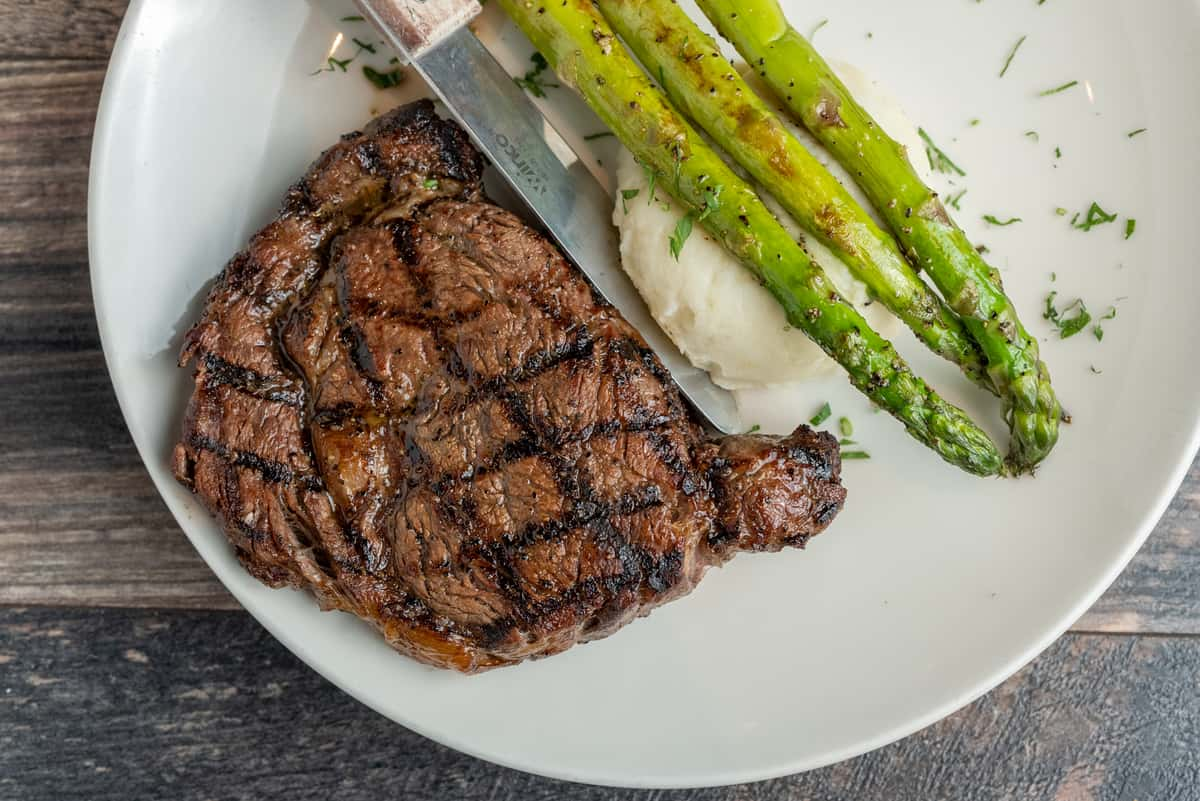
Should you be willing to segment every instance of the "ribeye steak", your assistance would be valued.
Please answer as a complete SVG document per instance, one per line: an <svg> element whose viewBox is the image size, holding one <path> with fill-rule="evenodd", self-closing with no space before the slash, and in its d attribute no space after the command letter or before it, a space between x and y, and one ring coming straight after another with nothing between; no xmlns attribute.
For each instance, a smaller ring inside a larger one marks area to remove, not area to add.
<svg viewBox="0 0 1200 801"><path fill-rule="evenodd" d="M222 271L183 347L181 365L196 364L195 384L174 462L175 474L216 514L244 567L268 585L308 587L324 607L347 610L375 624L393 647L423 662L469 672L560 652L576 642L599 638L692 588L706 569L742 550L769 551L803 544L832 520L845 500L835 439L802 427L786 438L751 436L713 438L696 423L656 357L627 323L541 235L483 197L481 158L459 126L437 117L426 100L390 112L331 147L287 194L282 210Z"/></svg>

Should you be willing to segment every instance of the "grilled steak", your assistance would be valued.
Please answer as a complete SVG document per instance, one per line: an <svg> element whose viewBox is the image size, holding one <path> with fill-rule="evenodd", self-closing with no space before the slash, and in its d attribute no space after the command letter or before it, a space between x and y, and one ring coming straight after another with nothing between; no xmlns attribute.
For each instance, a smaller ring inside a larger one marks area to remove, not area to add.
<svg viewBox="0 0 1200 801"><path fill-rule="evenodd" d="M546 239L483 197L480 157L456 124L439 119L427 100L397 109L331 147L288 193L282 210L223 270L184 346L180 364L196 364L195 386L174 460L175 474L217 515L245 568L268 585L308 587L326 609L344 609L374 623L393 647L426 663L470 672L560 652L576 642L599 638L694 587L706 568L742 550L769 551L803 544L832 520L844 501L836 441L803 427L788 437L745 436L713 439L694 421L662 366L643 341Z"/></svg>

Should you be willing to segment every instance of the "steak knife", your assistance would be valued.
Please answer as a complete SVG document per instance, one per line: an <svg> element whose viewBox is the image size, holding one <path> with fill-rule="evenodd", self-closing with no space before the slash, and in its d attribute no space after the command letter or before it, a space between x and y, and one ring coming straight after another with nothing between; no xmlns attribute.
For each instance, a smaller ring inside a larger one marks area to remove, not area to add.
<svg viewBox="0 0 1200 801"><path fill-rule="evenodd" d="M482 10L477 0L355 0L364 15L413 66L558 243L561 249L584 273L600 293L634 326L662 361L688 401L715 428L725 433L739 433L743 428L733 396L713 383L708 373L693 366L655 322L638 293L619 265L619 249L611 221L613 200L479 40L466 26ZM572 156L566 164L554 152ZM547 142L547 136L557 139L554 150Z"/></svg>

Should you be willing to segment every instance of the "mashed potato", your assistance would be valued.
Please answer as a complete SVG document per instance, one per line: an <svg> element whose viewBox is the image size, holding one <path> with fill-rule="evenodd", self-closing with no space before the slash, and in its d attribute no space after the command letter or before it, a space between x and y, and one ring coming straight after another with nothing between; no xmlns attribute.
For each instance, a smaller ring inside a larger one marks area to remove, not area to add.
<svg viewBox="0 0 1200 801"><path fill-rule="evenodd" d="M780 386L838 370L838 366L800 331L790 327L780 306L746 268L698 226L685 245L678 261L671 256L667 242L684 210L660 190L649 203L645 173L627 150L622 149L617 170L617 187L640 190L637 197L623 204L619 192L613 219L619 230L622 264L660 325L693 364L708 371L718 385L731 389ZM854 68L837 64L837 72L855 96L887 130L913 153L921 153L920 138L896 102ZM865 285L851 277L844 264L810 236L803 241L812 258L821 265L842 296L855 305L877 331L886 336L898 323L880 303L870 303ZM780 115L801 140L865 208L870 207L849 176L808 134ZM759 193L785 226L798 239L802 237L799 227L768 194ZM770 97L765 88L755 85L761 96Z"/></svg>

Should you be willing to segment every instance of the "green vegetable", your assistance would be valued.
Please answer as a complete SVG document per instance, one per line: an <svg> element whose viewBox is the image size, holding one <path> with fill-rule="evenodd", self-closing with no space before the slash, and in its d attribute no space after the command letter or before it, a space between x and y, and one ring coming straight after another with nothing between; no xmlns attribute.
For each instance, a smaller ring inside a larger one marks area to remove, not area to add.
<svg viewBox="0 0 1200 801"><path fill-rule="evenodd" d="M1095 337L1098 341L1102 341L1104 336L1104 330L1100 322L1115 319L1118 310L1113 305L1106 314L1100 318L1093 327L1093 332Z"/></svg>
<svg viewBox="0 0 1200 801"><path fill-rule="evenodd" d="M1128 218L1126 221L1125 234L1124 238L1127 240L1131 238L1135 232L1137 223L1137 220L1133 218Z"/></svg>
<svg viewBox="0 0 1200 801"><path fill-rule="evenodd" d="M1040 360L1037 342L1023 327L996 274L950 218L937 195L920 180L901 147L861 107L812 46L790 26L776 0L696 0L718 30L764 78L782 102L854 177L889 225L907 254L928 274L984 352L989 376L1001 395L1012 434L1008 466L1013 473L1031 471L1055 446L1062 410L1050 383L1049 371ZM926 134L926 149L936 148Z"/></svg>
<svg viewBox="0 0 1200 801"><path fill-rule="evenodd" d="M925 144L927 157L931 168L941 173L956 174L961 177L966 177L965 171L949 158L933 141L926 131L922 128L918 128L918 133Z"/></svg>
<svg viewBox="0 0 1200 801"><path fill-rule="evenodd" d="M423 181L423 187L432 190L436 190L439 186L439 181L434 178L428 178Z"/></svg>
<svg viewBox="0 0 1200 801"><path fill-rule="evenodd" d="M787 128L719 52L719 46L671 0L597 0L601 12L650 73L657 75L673 103L704 130L781 203L802 228L826 245L868 289L934 352L959 365L969 377L991 390L980 351L951 310L917 274L894 241Z"/></svg>
<svg viewBox="0 0 1200 801"><path fill-rule="evenodd" d="M694 221L702 221L720 206L719 197L723 187L718 185L714 187L706 187L703 195L704 204L698 215L690 210L677 222L674 232L669 238L669 248L673 257L677 260L684 244L691 234ZM677 160L675 181L678 188L680 178L679 173L679 160Z"/></svg>
<svg viewBox="0 0 1200 801"><path fill-rule="evenodd" d="M1018 217L1013 217L1003 221L993 215L983 215L983 219L990 224L997 226L1007 226L1015 223L1022 222L1022 219Z"/></svg>
<svg viewBox="0 0 1200 801"><path fill-rule="evenodd" d="M647 203L648 206L652 204L655 198L655 188L657 177L657 173L654 168L642 163L643 170L647 177L647 188L648 192Z"/></svg>
<svg viewBox="0 0 1200 801"><path fill-rule="evenodd" d="M1003 463L993 443L962 411L944 401L907 367L891 344L875 333L857 311L837 296L828 280L758 198L753 188L733 171L669 103L626 52L609 26L589 2L534 4L521 0L499 0L499 4L540 50L565 84L575 88L604 122L645 167L660 176L677 176L679 181L666 181L664 187L687 209L699 216L707 208L707 187L723 186L719 206L705 217L701 224L754 274L781 305L790 324L802 330L847 370L854 385L904 423L908 432L950 462L979 475L998 473Z"/></svg>
<svg viewBox="0 0 1200 801"><path fill-rule="evenodd" d="M1013 60L1022 44L1026 41L1027 35L1022 35L1013 46L1006 59L1003 67L999 74L999 77L1004 77L1012 63Z"/></svg>
<svg viewBox="0 0 1200 801"><path fill-rule="evenodd" d="M1052 291L1048 295L1045 302L1046 306L1043 316L1059 329L1060 339L1066 339L1078 333L1090 323L1092 318L1082 299L1078 299L1060 312L1053 303L1057 293ZM1071 311L1075 312L1073 316L1067 316Z"/></svg>
<svg viewBox="0 0 1200 801"><path fill-rule="evenodd" d="M1073 80L1059 86L1039 92L1039 96L1044 97L1060 93L1076 86L1080 82L1077 80Z"/></svg>
<svg viewBox="0 0 1200 801"><path fill-rule="evenodd" d="M1145 128L1141 128L1129 132L1127 135L1128 138L1133 138L1145 132L1149 129Z"/></svg>
<svg viewBox="0 0 1200 801"><path fill-rule="evenodd" d="M841 417L839 420L839 431L843 437L851 437L853 434L853 426L851 421L846 417Z"/></svg>
<svg viewBox="0 0 1200 801"><path fill-rule="evenodd" d="M559 83L548 83L541 77L543 72L550 66L547 60L540 52L534 52L530 59L534 66L522 76L513 78L514 83L534 96L541 98L546 96L545 88L559 88Z"/></svg>
<svg viewBox="0 0 1200 801"><path fill-rule="evenodd" d="M628 214L628 207L627 202L632 199L638 196L640 192L640 188L634 188L630 189L621 189L620 195L621 193L623 213Z"/></svg>
<svg viewBox="0 0 1200 801"><path fill-rule="evenodd" d="M673 233L669 236L669 248L672 256L677 260L685 242L690 236L695 218L693 212L689 211L682 217L678 220Z"/></svg>
<svg viewBox="0 0 1200 801"><path fill-rule="evenodd" d="M404 73L402 68L398 68L385 72L379 71L368 65L364 65L362 69L364 75L376 88L383 89L389 89L400 85L404 79Z"/></svg>
<svg viewBox="0 0 1200 801"><path fill-rule="evenodd" d="M871 458L868 452L862 451L843 451L840 457L844 460L866 460Z"/></svg>
<svg viewBox="0 0 1200 801"><path fill-rule="evenodd" d="M1118 215L1105 212L1096 202L1093 201L1082 221L1079 221L1079 214L1076 214L1071 223L1073 227L1086 232L1099 225L1112 223L1117 220ZM1132 230L1128 233L1132 236Z"/></svg>
<svg viewBox="0 0 1200 801"><path fill-rule="evenodd" d="M826 401L812 418L810 418L809 423L812 426L818 426L828 419L832 415L831 405Z"/></svg>

